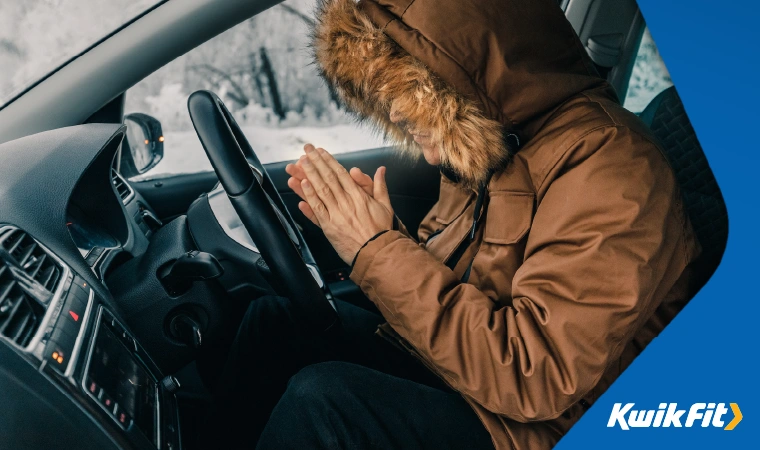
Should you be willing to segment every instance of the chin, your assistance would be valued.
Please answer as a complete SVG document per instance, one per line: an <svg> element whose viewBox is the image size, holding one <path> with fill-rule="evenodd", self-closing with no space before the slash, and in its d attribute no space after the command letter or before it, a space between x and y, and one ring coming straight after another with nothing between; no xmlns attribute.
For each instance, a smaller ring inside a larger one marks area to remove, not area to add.
<svg viewBox="0 0 760 450"><path fill-rule="evenodd" d="M440 154L436 148L427 149L423 148L423 152L424 158L428 164L436 166L440 165L441 161Z"/></svg>

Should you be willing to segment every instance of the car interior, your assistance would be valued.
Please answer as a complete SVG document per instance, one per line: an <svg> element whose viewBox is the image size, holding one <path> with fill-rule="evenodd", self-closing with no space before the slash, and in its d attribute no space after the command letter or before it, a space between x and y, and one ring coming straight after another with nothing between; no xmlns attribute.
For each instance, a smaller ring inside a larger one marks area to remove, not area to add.
<svg viewBox="0 0 760 450"><path fill-rule="evenodd" d="M202 89L189 96L187 112L214 170L150 179L138 177L160 162L164 154L161 122L144 113L124 114L126 91L164 65L232 27L278 4L277 0L168 0L160 2L107 36L0 108L0 415L0 448L198 448L196 437L220 371L247 306L261 296L274 294L291 297L316 329L328 329L335 319L331 299L338 298L372 310L373 306L348 277L350 271L318 229L298 211L298 197L287 186L286 161L261 164L255 138L244 136L219 94ZM684 203L703 251L696 263L695 294L718 268L728 238L726 205L675 87L660 92L639 115L659 139L681 186ZM635 0L564 0L558 1L601 75L607 78L622 98L628 89L638 47L646 26ZM436 167L400 158L389 147L337 154L339 163L370 173L386 165L391 200L397 215L409 230L415 230L438 197L440 174Z"/></svg>

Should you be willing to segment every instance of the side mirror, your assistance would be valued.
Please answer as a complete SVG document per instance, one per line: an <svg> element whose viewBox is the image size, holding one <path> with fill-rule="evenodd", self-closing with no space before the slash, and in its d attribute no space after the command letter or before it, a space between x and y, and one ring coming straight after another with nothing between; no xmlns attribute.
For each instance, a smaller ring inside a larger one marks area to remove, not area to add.
<svg viewBox="0 0 760 450"><path fill-rule="evenodd" d="M120 172L127 178L142 174L153 168L163 159L164 151L164 138L160 122L151 116L140 113L133 113L125 116L124 121L127 127L126 142L129 151L121 151Z"/></svg>

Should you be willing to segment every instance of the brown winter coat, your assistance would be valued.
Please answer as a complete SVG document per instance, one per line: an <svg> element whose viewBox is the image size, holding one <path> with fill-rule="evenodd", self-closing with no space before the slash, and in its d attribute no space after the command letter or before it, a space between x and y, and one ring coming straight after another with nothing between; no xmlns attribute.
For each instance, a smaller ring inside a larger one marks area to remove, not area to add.
<svg viewBox="0 0 760 450"><path fill-rule="evenodd" d="M442 161L462 179L457 184L442 176L440 199L421 224L418 243L404 230L387 232L359 252L351 276L389 321L380 331L405 346L468 401L491 434L496 448L536 449L552 447L684 305L689 298L687 266L700 252L683 209L674 175L649 131L636 117L619 106L615 93L595 72L578 39L554 0L361 0L324 0L314 35L315 56L328 81L360 117L372 119L408 152L417 150L409 135L388 120L391 104L416 128L432 130L441 147ZM493 169L476 235L453 271L444 264L470 231L478 187ZM518 131L524 145L510 161L503 137L505 130ZM459 281L475 257L467 283Z"/></svg>

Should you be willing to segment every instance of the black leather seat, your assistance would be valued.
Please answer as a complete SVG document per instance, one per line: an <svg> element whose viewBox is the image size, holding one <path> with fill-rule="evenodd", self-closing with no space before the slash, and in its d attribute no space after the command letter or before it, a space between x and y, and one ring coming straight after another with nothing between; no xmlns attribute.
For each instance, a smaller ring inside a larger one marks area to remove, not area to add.
<svg viewBox="0 0 760 450"><path fill-rule="evenodd" d="M675 88L671 87L658 95L639 116L649 126L661 143L666 156L674 170L682 191L685 207L697 237L702 247L702 254L693 264L694 271L692 293L696 293L705 284L715 271L720 262L726 246L728 235L728 223L727 210L722 195L702 149Z"/></svg>

